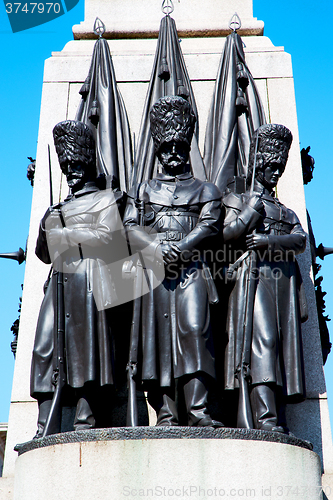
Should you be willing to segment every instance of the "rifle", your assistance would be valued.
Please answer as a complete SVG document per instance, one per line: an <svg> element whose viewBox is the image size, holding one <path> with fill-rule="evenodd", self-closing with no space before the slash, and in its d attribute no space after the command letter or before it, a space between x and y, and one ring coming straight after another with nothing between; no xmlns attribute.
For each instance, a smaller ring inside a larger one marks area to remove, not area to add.
<svg viewBox="0 0 333 500"><path fill-rule="evenodd" d="M250 359L252 338L253 318L253 312L255 296L256 280L257 253L253 250L250 255L250 263L248 273L245 300L245 310L243 330L243 340L241 361L236 370L236 375L239 382L239 396L237 418L237 427L251 429L253 428L253 421L248 386L250 375Z"/></svg>
<svg viewBox="0 0 333 500"><path fill-rule="evenodd" d="M48 143L48 151L49 169L49 177L50 195L50 206L54 205L53 204L53 192L52 179L51 162L50 146Z"/></svg>
<svg viewBox="0 0 333 500"><path fill-rule="evenodd" d="M64 304L64 289L63 285L62 258L60 254L57 258L57 264L58 270L53 273L57 276L55 299L54 338L54 353L57 356L53 356L55 366L54 370L52 383L55 387L50 410L47 419L43 432L43 437L60 432L61 432L61 410L62 412L61 402L63 389L66 383L66 376L64 363L65 333ZM49 158L50 192L50 197L51 205L53 204L50 150L48 146ZM59 207L59 215L62 227L65 227L65 221Z"/></svg>
<svg viewBox="0 0 333 500"><path fill-rule="evenodd" d="M59 270L54 273L57 277L56 286L55 309L54 336L55 366L52 383L55 385L55 389L49 414L43 432L43 437L60 432L61 430L61 406L62 392L66 382L66 376L64 364L64 338L65 334L64 307L63 278L63 274L61 270L62 260L59 255Z"/></svg>
<svg viewBox="0 0 333 500"><path fill-rule="evenodd" d="M53 193L52 180L51 161L50 145L48 143L48 152L49 172L49 178L50 198L50 207L54 206L53 205ZM45 294L50 282L53 270L53 265L51 265L48 276L44 284L44 296Z"/></svg>
<svg viewBox="0 0 333 500"><path fill-rule="evenodd" d="M126 426L130 427L134 427L138 425L138 414L136 392L136 384L135 377L137 373L138 352L139 336L140 327L141 307L142 279L142 266L140 261L138 260L136 268L137 269L134 288L135 294L133 309L133 314L131 328L130 339L129 360L127 364L128 400Z"/></svg>
<svg viewBox="0 0 333 500"><path fill-rule="evenodd" d="M253 323L253 316L257 275L257 254L255 250L249 252L245 252L249 255L250 261L246 285L244 322L243 325L243 338L241 360L236 369L235 374L239 382L239 396L237 418L237 428L253 429L253 419L249 393L250 365L252 337ZM258 135L257 133L255 149L254 161L250 194L254 192L254 186L256 163L258 144Z"/></svg>
<svg viewBox="0 0 333 500"><path fill-rule="evenodd" d="M135 377L137 373L139 335L140 329L141 307L142 282L143 280L143 265L141 253L139 251L139 257L136 266L136 272L134 288L134 298L133 313L130 336L129 360L127 364L128 400L126 426L133 427L138 425L138 414L136 392L136 384ZM139 200L139 192L140 184L139 184L135 203L139 211L139 225L143 227L144 202Z"/></svg>

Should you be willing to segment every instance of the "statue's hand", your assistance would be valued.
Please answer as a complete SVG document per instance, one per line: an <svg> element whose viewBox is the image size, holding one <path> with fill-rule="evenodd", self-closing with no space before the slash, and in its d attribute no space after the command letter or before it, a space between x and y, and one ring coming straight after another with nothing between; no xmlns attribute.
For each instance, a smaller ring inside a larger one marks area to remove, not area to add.
<svg viewBox="0 0 333 500"><path fill-rule="evenodd" d="M251 195L247 203L248 205L249 206L258 212L262 212L264 208L264 205L262 201L260 196L256 195Z"/></svg>
<svg viewBox="0 0 333 500"><path fill-rule="evenodd" d="M246 241L247 249L250 250L254 250L264 248L262 249L267 249L269 241L268 242L268 237L267 235L257 234L246 235Z"/></svg>
<svg viewBox="0 0 333 500"><path fill-rule="evenodd" d="M180 252L178 248L174 245L167 243L162 243L161 248L163 260L165 264L170 264L176 261L178 258Z"/></svg>

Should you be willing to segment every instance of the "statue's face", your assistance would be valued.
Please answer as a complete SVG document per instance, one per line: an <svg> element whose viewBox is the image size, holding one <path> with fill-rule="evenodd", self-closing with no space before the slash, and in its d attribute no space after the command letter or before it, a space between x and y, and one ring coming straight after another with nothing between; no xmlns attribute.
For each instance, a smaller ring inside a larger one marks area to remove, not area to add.
<svg viewBox="0 0 333 500"><path fill-rule="evenodd" d="M166 142L162 144L158 153L158 157L164 169L170 173L176 173L183 170L188 160L189 154L189 148L188 144L184 142L174 141Z"/></svg>
<svg viewBox="0 0 333 500"><path fill-rule="evenodd" d="M86 166L84 166L80 163L76 162L72 160L67 160L61 164L61 168L62 172L66 175L67 182L69 187L70 187L73 193L81 189L88 180L88 170Z"/></svg>
<svg viewBox="0 0 333 500"><path fill-rule="evenodd" d="M285 168L285 164L284 163L276 162L269 162L265 167L262 173L264 178L266 182L271 188L271 189L275 188L277 184L279 179L283 173Z"/></svg>

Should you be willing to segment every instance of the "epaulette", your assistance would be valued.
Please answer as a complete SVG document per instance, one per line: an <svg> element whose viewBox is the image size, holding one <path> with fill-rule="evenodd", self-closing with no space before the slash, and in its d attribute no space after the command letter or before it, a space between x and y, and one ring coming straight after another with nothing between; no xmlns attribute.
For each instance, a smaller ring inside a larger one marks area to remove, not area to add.
<svg viewBox="0 0 333 500"><path fill-rule="evenodd" d="M244 201L245 203L244 195L237 194L235 193L229 193L229 194L225 196L222 200L222 205L227 208L231 208L240 211L243 209Z"/></svg>
<svg viewBox="0 0 333 500"><path fill-rule="evenodd" d="M222 196L222 195L218 187L214 184L210 182L203 182L203 188L200 197L200 201L201 203L205 203L211 201L221 200Z"/></svg>

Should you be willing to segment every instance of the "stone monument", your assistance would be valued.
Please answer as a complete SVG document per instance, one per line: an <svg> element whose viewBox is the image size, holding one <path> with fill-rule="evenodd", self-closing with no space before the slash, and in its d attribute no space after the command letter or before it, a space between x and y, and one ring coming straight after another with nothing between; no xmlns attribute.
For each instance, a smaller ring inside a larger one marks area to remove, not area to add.
<svg viewBox="0 0 333 500"><path fill-rule="evenodd" d="M190 496L195 499L211 496L268 497L275 499L296 495L309 500L317 499L321 493L320 473L327 499L333 491L333 452L312 275L309 245L298 258L309 306L309 320L302 326L306 387L306 399L298 405L288 405L286 410L289 429L296 437L256 430L197 428L192 429L147 427L88 430L72 432L46 437L41 445L36 441L21 447L19 458L14 450L15 444L29 442L36 432L38 405L30 396L29 386L31 358L39 309L43 296L43 284L49 271L34 254L40 220L49 204L48 181L48 144L52 145L52 130L58 122L75 119L80 102L80 90L87 77L96 38L92 31L97 16L106 26L105 34L112 56L116 80L125 102L134 144L138 135L156 49L156 42L161 16L160 3L152 0L143 0L137 9L130 0L85 0L85 22L73 27L74 39L45 62L35 181L19 337L15 369L3 474L0 484L0 491L3 499L82 498L119 498L123 496ZM206 0L204 9L198 0L181 0L175 7L173 14L181 40L181 47L196 102L199 128L198 145L203 154L204 135L220 61L231 19L236 10L242 24L237 33L243 38L246 62L253 76L268 122L283 124L291 130L294 139L290 150L288 164L277 188L279 200L297 215L306 233L307 223L300 156L291 57L263 35L263 22L253 18L252 0ZM67 187L57 163L56 152L52 146L51 155L54 200L61 201L67 196Z"/></svg>

